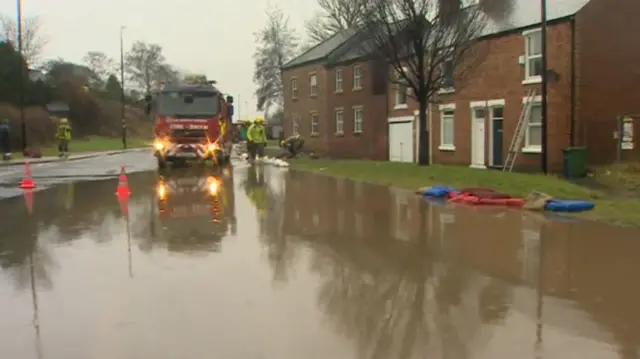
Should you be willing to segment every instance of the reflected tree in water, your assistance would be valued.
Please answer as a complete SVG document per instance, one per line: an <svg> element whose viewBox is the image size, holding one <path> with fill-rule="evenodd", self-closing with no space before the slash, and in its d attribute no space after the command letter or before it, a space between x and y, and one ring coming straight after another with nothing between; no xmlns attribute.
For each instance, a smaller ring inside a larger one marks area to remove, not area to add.
<svg viewBox="0 0 640 359"><path fill-rule="evenodd" d="M400 242L386 237L386 244L372 244L374 239L367 239L370 247L349 245L349 238L325 239L321 245L328 247L317 252L313 268L325 278L318 297L319 304L343 333L358 340L360 355L364 358L397 359L422 358L428 353L438 356L436 347L441 347L441 358L469 358L469 342L479 333L483 323L498 320L508 311L508 307L500 305L507 302L505 288L493 283L472 291L469 271L454 262L442 262L439 255L430 247L427 232L422 223L421 236L412 242ZM465 304L469 301L476 304Z"/></svg>

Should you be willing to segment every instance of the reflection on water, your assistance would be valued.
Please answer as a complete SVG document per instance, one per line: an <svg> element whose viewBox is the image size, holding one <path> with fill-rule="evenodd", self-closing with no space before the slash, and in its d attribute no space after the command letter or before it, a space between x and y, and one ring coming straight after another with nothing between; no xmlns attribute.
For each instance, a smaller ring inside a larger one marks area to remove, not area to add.
<svg viewBox="0 0 640 359"><path fill-rule="evenodd" d="M157 214L151 216L150 228L153 228L154 236L150 244L146 246L147 250L159 242L166 242L168 250L178 252L193 252L220 251L221 241L226 235L234 235L236 222L235 213L234 176L230 171L219 171L211 172L204 170L190 169L164 173L156 179L155 194L151 205Z"/></svg>
<svg viewBox="0 0 640 359"><path fill-rule="evenodd" d="M424 357L425 353L442 358L478 358L499 355L521 356L526 347L545 358L570 357L637 358L640 341L640 293L630 280L639 269L640 229L614 228L600 224L549 220L541 215L503 210L429 205L407 192L300 173L291 173L286 188L284 235L279 238L293 238L314 248L313 269L324 278L317 300L325 312L335 323L337 329L356 340L363 358L397 358ZM562 341L570 341L572 345L561 345Z"/></svg>
<svg viewBox="0 0 640 359"><path fill-rule="evenodd" d="M0 323L0 358L173 358L177 357L290 358L493 358L497 357L584 358L637 358L640 339L640 292L631 280L640 269L636 256L640 249L638 229L609 227L595 223L559 222L532 213L429 204L405 191L271 168L255 166L217 173L185 171L131 174L128 181L133 194L125 217L114 195L116 180L65 185L35 194L33 215L29 216L21 197L0 202L0 258L3 319Z"/></svg>

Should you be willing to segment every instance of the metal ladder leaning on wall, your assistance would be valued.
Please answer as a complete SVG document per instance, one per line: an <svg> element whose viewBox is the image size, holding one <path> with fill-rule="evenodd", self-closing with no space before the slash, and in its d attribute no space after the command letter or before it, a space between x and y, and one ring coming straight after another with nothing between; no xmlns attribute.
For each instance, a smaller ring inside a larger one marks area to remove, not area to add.
<svg viewBox="0 0 640 359"><path fill-rule="evenodd" d="M502 170L511 172L516 161L517 155L521 147L523 138L524 138L529 121L533 104L536 94L536 89L530 89L527 94L526 101L524 105L510 144L509 150Z"/></svg>

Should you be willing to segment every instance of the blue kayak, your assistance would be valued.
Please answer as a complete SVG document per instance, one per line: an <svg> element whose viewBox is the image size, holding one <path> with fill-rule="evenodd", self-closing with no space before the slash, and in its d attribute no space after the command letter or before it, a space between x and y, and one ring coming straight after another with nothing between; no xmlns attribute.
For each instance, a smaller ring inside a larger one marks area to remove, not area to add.
<svg viewBox="0 0 640 359"><path fill-rule="evenodd" d="M578 200L570 200L552 199L547 202L545 206L545 211L558 212L562 212L571 213L582 212L592 210L595 206L593 202Z"/></svg>

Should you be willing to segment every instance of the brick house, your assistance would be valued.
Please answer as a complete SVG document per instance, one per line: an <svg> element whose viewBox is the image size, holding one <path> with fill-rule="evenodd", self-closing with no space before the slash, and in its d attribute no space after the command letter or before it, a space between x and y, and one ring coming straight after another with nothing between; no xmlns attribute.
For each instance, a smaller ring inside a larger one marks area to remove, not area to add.
<svg viewBox="0 0 640 359"><path fill-rule="evenodd" d="M640 30L637 19L640 14L640 2L636 0L548 0L548 67L553 75L548 85L548 163L551 170L558 171L562 168L563 156L561 150L571 145L588 146L590 163L606 163L615 160L617 146L618 116L640 114L640 91L637 86L640 81L640 47L635 45L638 41ZM432 163L468 165L479 168L500 167L506 156L525 103L532 102L531 113L522 148L517 157L516 168L539 170L541 141L540 80L541 68L539 2L527 0L516 0L509 18L500 22L490 21L478 46L485 46L491 50L472 74L450 88L442 90L435 104L430 105L429 122ZM417 139L415 120L417 105L395 88L389 94L390 152L399 151L400 142L411 143L415 158ZM534 90L533 96L528 96L530 90Z"/></svg>
<svg viewBox="0 0 640 359"><path fill-rule="evenodd" d="M386 122L387 112L386 89L386 78L381 84L382 74L386 73L386 65L379 66L379 62L368 59L357 44L362 38L356 30L345 30L312 48L289 62L282 69L284 88L284 109L283 130L286 137L297 132L307 139L305 147L322 155L337 158L365 158L379 160L387 160L387 131Z"/></svg>

